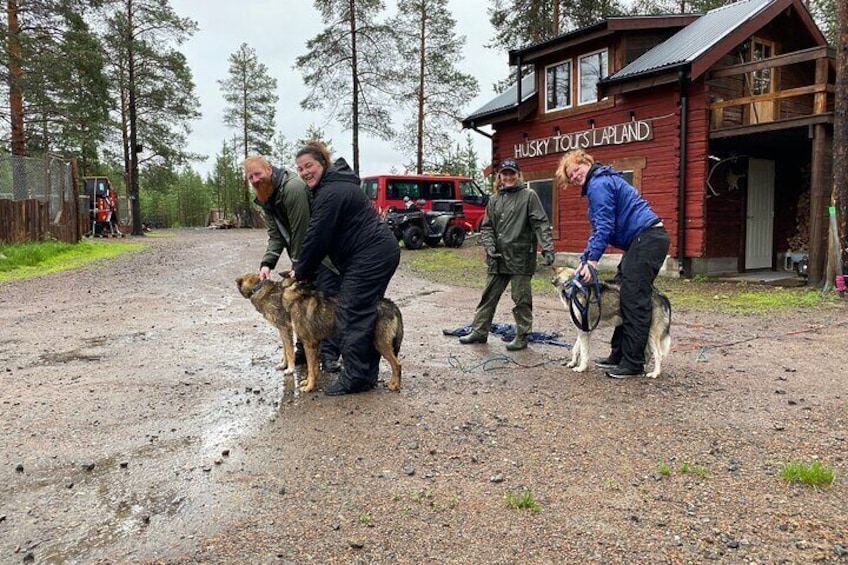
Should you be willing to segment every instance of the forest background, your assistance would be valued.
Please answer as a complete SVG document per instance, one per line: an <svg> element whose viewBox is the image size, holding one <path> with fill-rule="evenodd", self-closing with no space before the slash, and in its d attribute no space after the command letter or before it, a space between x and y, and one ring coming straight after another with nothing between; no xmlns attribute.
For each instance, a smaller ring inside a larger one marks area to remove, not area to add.
<svg viewBox="0 0 848 565"><path fill-rule="evenodd" d="M278 126L276 111L279 95L278 81L247 38L228 58L228 72L216 80L225 109L221 119L227 132L214 156L191 152L188 141L193 127L202 117L194 72L184 52L186 44L199 29L191 14L178 13L170 0L7 0L7 19L0 24L2 145L12 156L58 155L76 160L79 176L108 175L126 205L120 215L132 218L132 233L141 233L143 223L159 227L203 226L212 208L241 225L251 224L251 196L239 165L248 154L264 153L276 164L292 165L297 148L306 140L322 139L334 153L339 140L330 139L322 127L329 120L350 138L345 156L357 172L363 169L362 148L372 140L389 141L396 150L398 162L385 172L441 172L472 177L486 187L482 172L490 156L478 154L470 133L459 131L458 120L473 109L468 104L486 89L494 96L514 81L505 63L502 81L481 85L478 78L461 70L468 40L457 25L448 0L314 0L314 18L322 22L321 31L301 45L286 46L298 52L295 65L309 94L299 101L301 110L316 118L304 131L286 131ZM506 51L577 29L613 15L703 12L730 2L726 0L493 0L486 11L492 35L472 38L505 60ZM839 52L846 49L846 8L833 0L811 0L806 4L825 34ZM839 70L837 99L845 100L845 71ZM257 21L258 28L284 24Z"/></svg>

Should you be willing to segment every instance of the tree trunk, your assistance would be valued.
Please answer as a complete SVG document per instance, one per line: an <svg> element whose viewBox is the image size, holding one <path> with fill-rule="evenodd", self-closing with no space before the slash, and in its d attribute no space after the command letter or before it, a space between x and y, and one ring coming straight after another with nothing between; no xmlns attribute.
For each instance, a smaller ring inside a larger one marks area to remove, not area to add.
<svg viewBox="0 0 848 565"><path fill-rule="evenodd" d="M132 218L132 235L144 235L141 217L139 195L139 178L138 151L139 153L137 130L136 97L134 49L133 17L133 0L127 0L127 21L128 35L127 39L128 89L129 138L130 174L129 195Z"/></svg>
<svg viewBox="0 0 848 565"><path fill-rule="evenodd" d="M23 98L21 84L22 77L21 64L21 58L20 29L18 19L18 0L8 0L7 11L8 36L7 41L8 55L10 119L11 125L11 151L13 155L26 155L26 148L24 129Z"/></svg>
<svg viewBox="0 0 848 565"><path fill-rule="evenodd" d="M420 18L419 72L417 121L416 144L416 170L419 175L423 173L423 155L424 133L425 99L425 63L427 55L426 46L426 2L420 2Z"/></svg>
<svg viewBox="0 0 848 565"><path fill-rule="evenodd" d="M248 94L247 83L248 79L246 66L243 71L241 83L243 87L242 96L242 102L243 106L242 111L243 158L247 159L249 150L248 131ZM244 217L243 226L253 228L253 217L251 205L250 190L248 179L244 175L243 182L243 197Z"/></svg>
<svg viewBox="0 0 848 565"><path fill-rule="evenodd" d="M840 250L844 250L848 245L848 236L846 232L848 221L848 157L846 153L848 149L848 5L844 0L837 2L837 17L838 38L837 48L833 152L833 200L836 207L838 232L840 236Z"/></svg>
<svg viewBox="0 0 848 565"><path fill-rule="evenodd" d="M354 172L359 173L359 89L357 40L356 17L356 4L355 0L349 0L351 45L351 62L353 90L352 91L352 156Z"/></svg>

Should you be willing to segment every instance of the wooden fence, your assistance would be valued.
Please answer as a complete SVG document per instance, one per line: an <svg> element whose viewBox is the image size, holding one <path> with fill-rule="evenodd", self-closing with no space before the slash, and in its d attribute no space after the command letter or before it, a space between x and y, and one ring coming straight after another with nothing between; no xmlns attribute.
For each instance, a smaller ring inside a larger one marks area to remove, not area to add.
<svg viewBox="0 0 848 565"><path fill-rule="evenodd" d="M75 243L79 242L87 225L87 214L80 215L76 202L63 202L61 210L53 214L56 221L50 221L51 212L49 204L35 199L17 201L5 199L0 199L0 244L12 244L53 239L69 243Z"/></svg>
<svg viewBox="0 0 848 565"><path fill-rule="evenodd" d="M13 244L34 241L56 240L69 243L78 243L88 228L88 207L80 200L75 161L48 154L41 158L17 156L2 153L0 157L0 244Z"/></svg>

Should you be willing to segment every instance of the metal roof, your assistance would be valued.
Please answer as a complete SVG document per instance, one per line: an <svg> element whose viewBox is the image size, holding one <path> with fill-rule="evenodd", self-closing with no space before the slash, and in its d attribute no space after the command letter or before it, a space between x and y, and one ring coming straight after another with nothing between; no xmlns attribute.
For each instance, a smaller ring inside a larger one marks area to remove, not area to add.
<svg viewBox="0 0 848 565"><path fill-rule="evenodd" d="M741 0L710 11L665 41L647 52L616 73L603 79L601 83L613 83L637 76L689 64L693 62L737 28L761 12L777 0Z"/></svg>
<svg viewBox="0 0 848 565"><path fill-rule="evenodd" d="M488 115L499 113L508 109L517 107L517 85L513 85L502 93L482 106L465 118L463 119L463 123L469 123ZM531 72L522 78L522 102L526 101L536 95L535 78L535 74Z"/></svg>

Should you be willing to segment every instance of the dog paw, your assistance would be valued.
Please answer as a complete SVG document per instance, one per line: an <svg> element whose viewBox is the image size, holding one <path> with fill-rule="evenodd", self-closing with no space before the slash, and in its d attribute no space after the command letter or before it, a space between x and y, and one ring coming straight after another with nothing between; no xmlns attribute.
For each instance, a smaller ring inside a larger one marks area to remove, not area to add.
<svg viewBox="0 0 848 565"><path fill-rule="evenodd" d="M646 373L646 377L653 379L657 378L659 375L659 373L657 372Z"/></svg>
<svg viewBox="0 0 848 565"><path fill-rule="evenodd" d="M299 389L301 393L308 393L313 391L314 389L314 385L310 385L309 383L301 385Z"/></svg>
<svg viewBox="0 0 848 565"><path fill-rule="evenodd" d="M585 372L587 368L587 366L585 365L579 365L571 369L575 372Z"/></svg>
<svg viewBox="0 0 848 565"><path fill-rule="evenodd" d="M387 383L387 387L390 391L397 392L400 390L401 386L400 381L391 380Z"/></svg>
<svg viewBox="0 0 848 565"><path fill-rule="evenodd" d="M574 361L569 361L571 362L567 363L566 367L571 368L573 368L576 364L576 362Z"/></svg>
<svg viewBox="0 0 848 565"><path fill-rule="evenodd" d="M287 368L283 371L284 375L291 375L295 374L295 369L293 368Z"/></svg>
<svg viewBox="0 0 848 565"><path fill-rule="evenodd" d="M282 362L275 365L275 369L281 371L286 369L287 365L285 362Z"/></svg>

